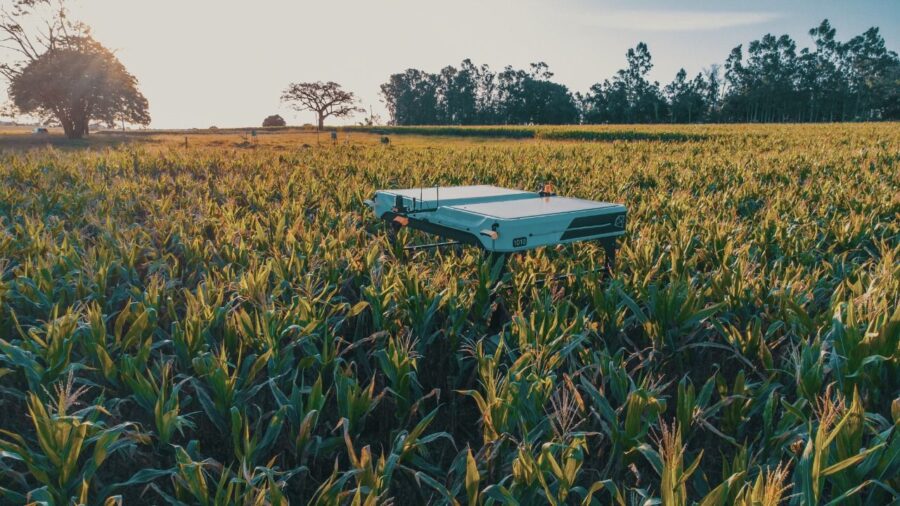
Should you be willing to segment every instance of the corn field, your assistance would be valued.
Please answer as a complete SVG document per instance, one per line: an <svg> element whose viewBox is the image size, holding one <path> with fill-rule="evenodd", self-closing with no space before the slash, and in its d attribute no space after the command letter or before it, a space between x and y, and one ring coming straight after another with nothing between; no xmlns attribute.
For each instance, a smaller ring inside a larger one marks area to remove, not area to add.
<svg viewBox="0 0 900 506"><path fill-rule="evenodd" d="M646 131L673 135L583 135L552 128L536 139L475 141L430 137L418 143L227 146L136 141L102 149L35 148L0 152L0 504L340 505L409 504L532 505L886 505L900 500L900 131L896 123L859 125L654 127ZM362 201L383 188L485 184L532 190L549 178L563 195L625 203L630 212L613 277L597 272L604 259L600 245L579 244L514 256L503 274L472 249L408 252L403 247L430 239L404 230L394 242Z"/></svg>

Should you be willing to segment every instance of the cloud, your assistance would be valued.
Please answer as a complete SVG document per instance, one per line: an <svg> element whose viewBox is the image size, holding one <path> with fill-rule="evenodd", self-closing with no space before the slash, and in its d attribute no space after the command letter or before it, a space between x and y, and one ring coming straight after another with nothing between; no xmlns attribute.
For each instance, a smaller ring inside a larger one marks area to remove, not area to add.
<svg viewBox="0 0 900 506"><path fill-rule="evenodd" d="M600 27L641 31L693 31L716 30L763 23L780 18L781 14L769 12L728 11L713 12L685 11L637 10L614 10L595 14L587 18L587 24Z"/></svg>

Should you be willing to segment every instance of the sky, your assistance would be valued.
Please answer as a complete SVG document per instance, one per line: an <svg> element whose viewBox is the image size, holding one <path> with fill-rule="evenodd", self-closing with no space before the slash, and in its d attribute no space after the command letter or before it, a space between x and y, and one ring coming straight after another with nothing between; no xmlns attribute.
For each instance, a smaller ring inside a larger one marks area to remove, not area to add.
<svg viewBox="0 0 900 506"><path fill-rule="evenodd" d="M555 75L553 79L581 93L625 66L625 52L642 40L648 44L655 65L649 77L666 84L682 66L692 75L713 64L722 64L732 48L771 33L789 33L803 48L811 43L807 31L827 17L843 41L873 26L879 26L889 48L900 52L900 0L709 1L493 0L348 0L311 2L299 0L71 0L72 15L91 26L96 39L113 50L140 83L140 88L150 102L151 128L238 127L259 125L266 115L280 114L291 124L315 123L313 112L295 112L279 100L281 92L290 82L334 80L359 97L361 105L388 120L378 88L390 75L412 67L434 72L447 65L457 66L465 57L500 71L506 64L525 69L530 62L545 61ZM356 123L361 117L342 120L326 119L327 124Z"/></svg>

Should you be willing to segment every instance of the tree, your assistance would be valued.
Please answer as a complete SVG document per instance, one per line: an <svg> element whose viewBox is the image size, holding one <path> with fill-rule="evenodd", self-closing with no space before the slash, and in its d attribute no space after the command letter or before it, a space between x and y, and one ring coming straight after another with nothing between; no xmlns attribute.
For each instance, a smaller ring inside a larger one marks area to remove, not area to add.
<svg viewBox="0 0 900 506"><path fill-rule="evenodd" d="M523 88L525 112L525 123L538 124L570 124L577 123L579 118L579 112L574 98L567 87L561 84L550 81L553 75L548 66L543 62L531 63L531 71L522 84Z"/></svg>
<svg viewBox="0 0 900 506"><path fill-rule="evenodd" d="M138 91L136 78L128 72L114 54L92 38L88 26L71 20L62 0L14 0L12 9L0 8L0 37L3 47L19 57L0 64L0 73L9 80L8 94L17 113L32 114L44 121L54 120L60 124L69 138L80 138L89 133L89 124L93 121L100 121L112 126L121 121L147 125L150 120L146 98ZM25 27L42 26L39 30Z"/></svg>
<svg viewBox="0 0 900 506"><path fill-rule="evenodd" d="M463 62L463 66L458 70L452 66L448 66L441 70L439 77L439 104L440 124L446 124L465 125L474 123L477 115L477 83L471 68Z"/></svg>
<svg viewBox="0 0 900 506"><path fill-rule="evenodd" d="M675 79L664 89L669 101L669 111L672 123L690 123L702 119L706 112L707 105L705 101L707 84L702 73L697 75L693 80L688 81L686 71L682 67L676 75Z"/></svg>
<svg viewBox="0 0 900 506"><path fill-rule="evenodd" d="M895 121L900 120L900 63L894 63L885 73L882 83L884 89L882 97L881 111L882 119Z"/></svg>
<svg viewBox="0 0 900 506"><path fill-rule="evenodd" d="M747 57L745 61L741 45L733 49L725 65L729 93L726 99L726 111L734 121L765 122L796 120L803 101L797 88L798 74L799 68L795 42L787 35L776 36L771 34L766 34L761 39L752 41L748 46Z"/></svg>
<svg viewBox="0 0 900 506"><path fill-rule="evenodd" d="M612 79L593 85L583 103L583 115L586 122L595 123L605 122L620 123L649 123L661 121L666 117L668 106L659 88L659 82L649 82L646 76L653 67L649 50L646 44L641 42L634 48L628 50L626 56L628 67L618 71Z"/></svg>
<svg viewBox="0 0 900 506"><path fill-rule="evenodd" d="M285 121L280 115L274 114L276 115L271 115L265 118L262 123L262 127L283 127L287 125Z"/></svg>
<svg viewBox="0 0 900 506"><path fill-rule="evenodd" d="M90 121L101 121L111 127L120 121L144 125L149 124L148 102L138 89L136 78L130 74L114 54L88 35L67 36L48 50L31 61L13 77L8 92L13 103L21 112L54 119L62 126L67 137L71 139L81 138L89 133Z"/></svg>
<svg viewBox="0 0 900 506"><path fill-rule="evenodd" d="M720 74L720 65L714 64L703 71L703 78L705 85L703 92L703 99L707 109L707 121L716 121L719 117L721 105L722 80Z"/></svg>
<svg viewBox="0 0 900 506"><path fill-rule="evenodd" d="M438 115L439 108L438 99L439 78L435 75L427 73L417 69L407 69L405 72L391 75L388 82L381 85L381 91L386 103L393 124L402 125L428 125L439 124Z"/></svg>
<svg viewBox="0 0 900 506"><path fill-rule="evenodd" d="M282 95L281 100L291 105L297 111L312 111L316 113L318 118L318 128L323 128L325 118L330 116L338 118L346 117L358 112L365 112L360 108L356 107L356 98L353 93L343 90L339 84L331 81L326 83L319 82L291 83Z"/></svg>
<svg viewBox="0 0 900 506"><path fill-rule="evenodd" d="M862 120L881 119L885 117L885 108L891 109L895 107L898 66L900 66L897 53L887 50L878 28L872 27L842 45L842 64L848 76L848 85L850 97L850 105L853 118Z"/></svg>
<svg viewBox="0 0 900 506"><path fill-rule="evenodd" d="M34 61L43 53L56 47L60 37L65 35L86 33L86 28L69 20L62 2L52 6L50 0L13 0L11 8L0 6L0 48L7 50L17 57L0 64L0 73L10 81L17 76L28 63ZM40 26L42 29L30 29L25 27Z"/></svg>

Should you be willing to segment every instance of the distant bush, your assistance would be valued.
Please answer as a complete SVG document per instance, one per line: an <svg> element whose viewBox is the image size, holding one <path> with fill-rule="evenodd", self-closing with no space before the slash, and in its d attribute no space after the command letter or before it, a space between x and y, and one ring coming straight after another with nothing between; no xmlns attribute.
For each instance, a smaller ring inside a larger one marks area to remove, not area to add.
<svg viewBox="0 0 900 506"><path fill-rule="evenodd" d="M280 115L276 114L275 115L271 115L265 118L262 123L262 127L282 127L286 126L286 122Z"/></svg>

